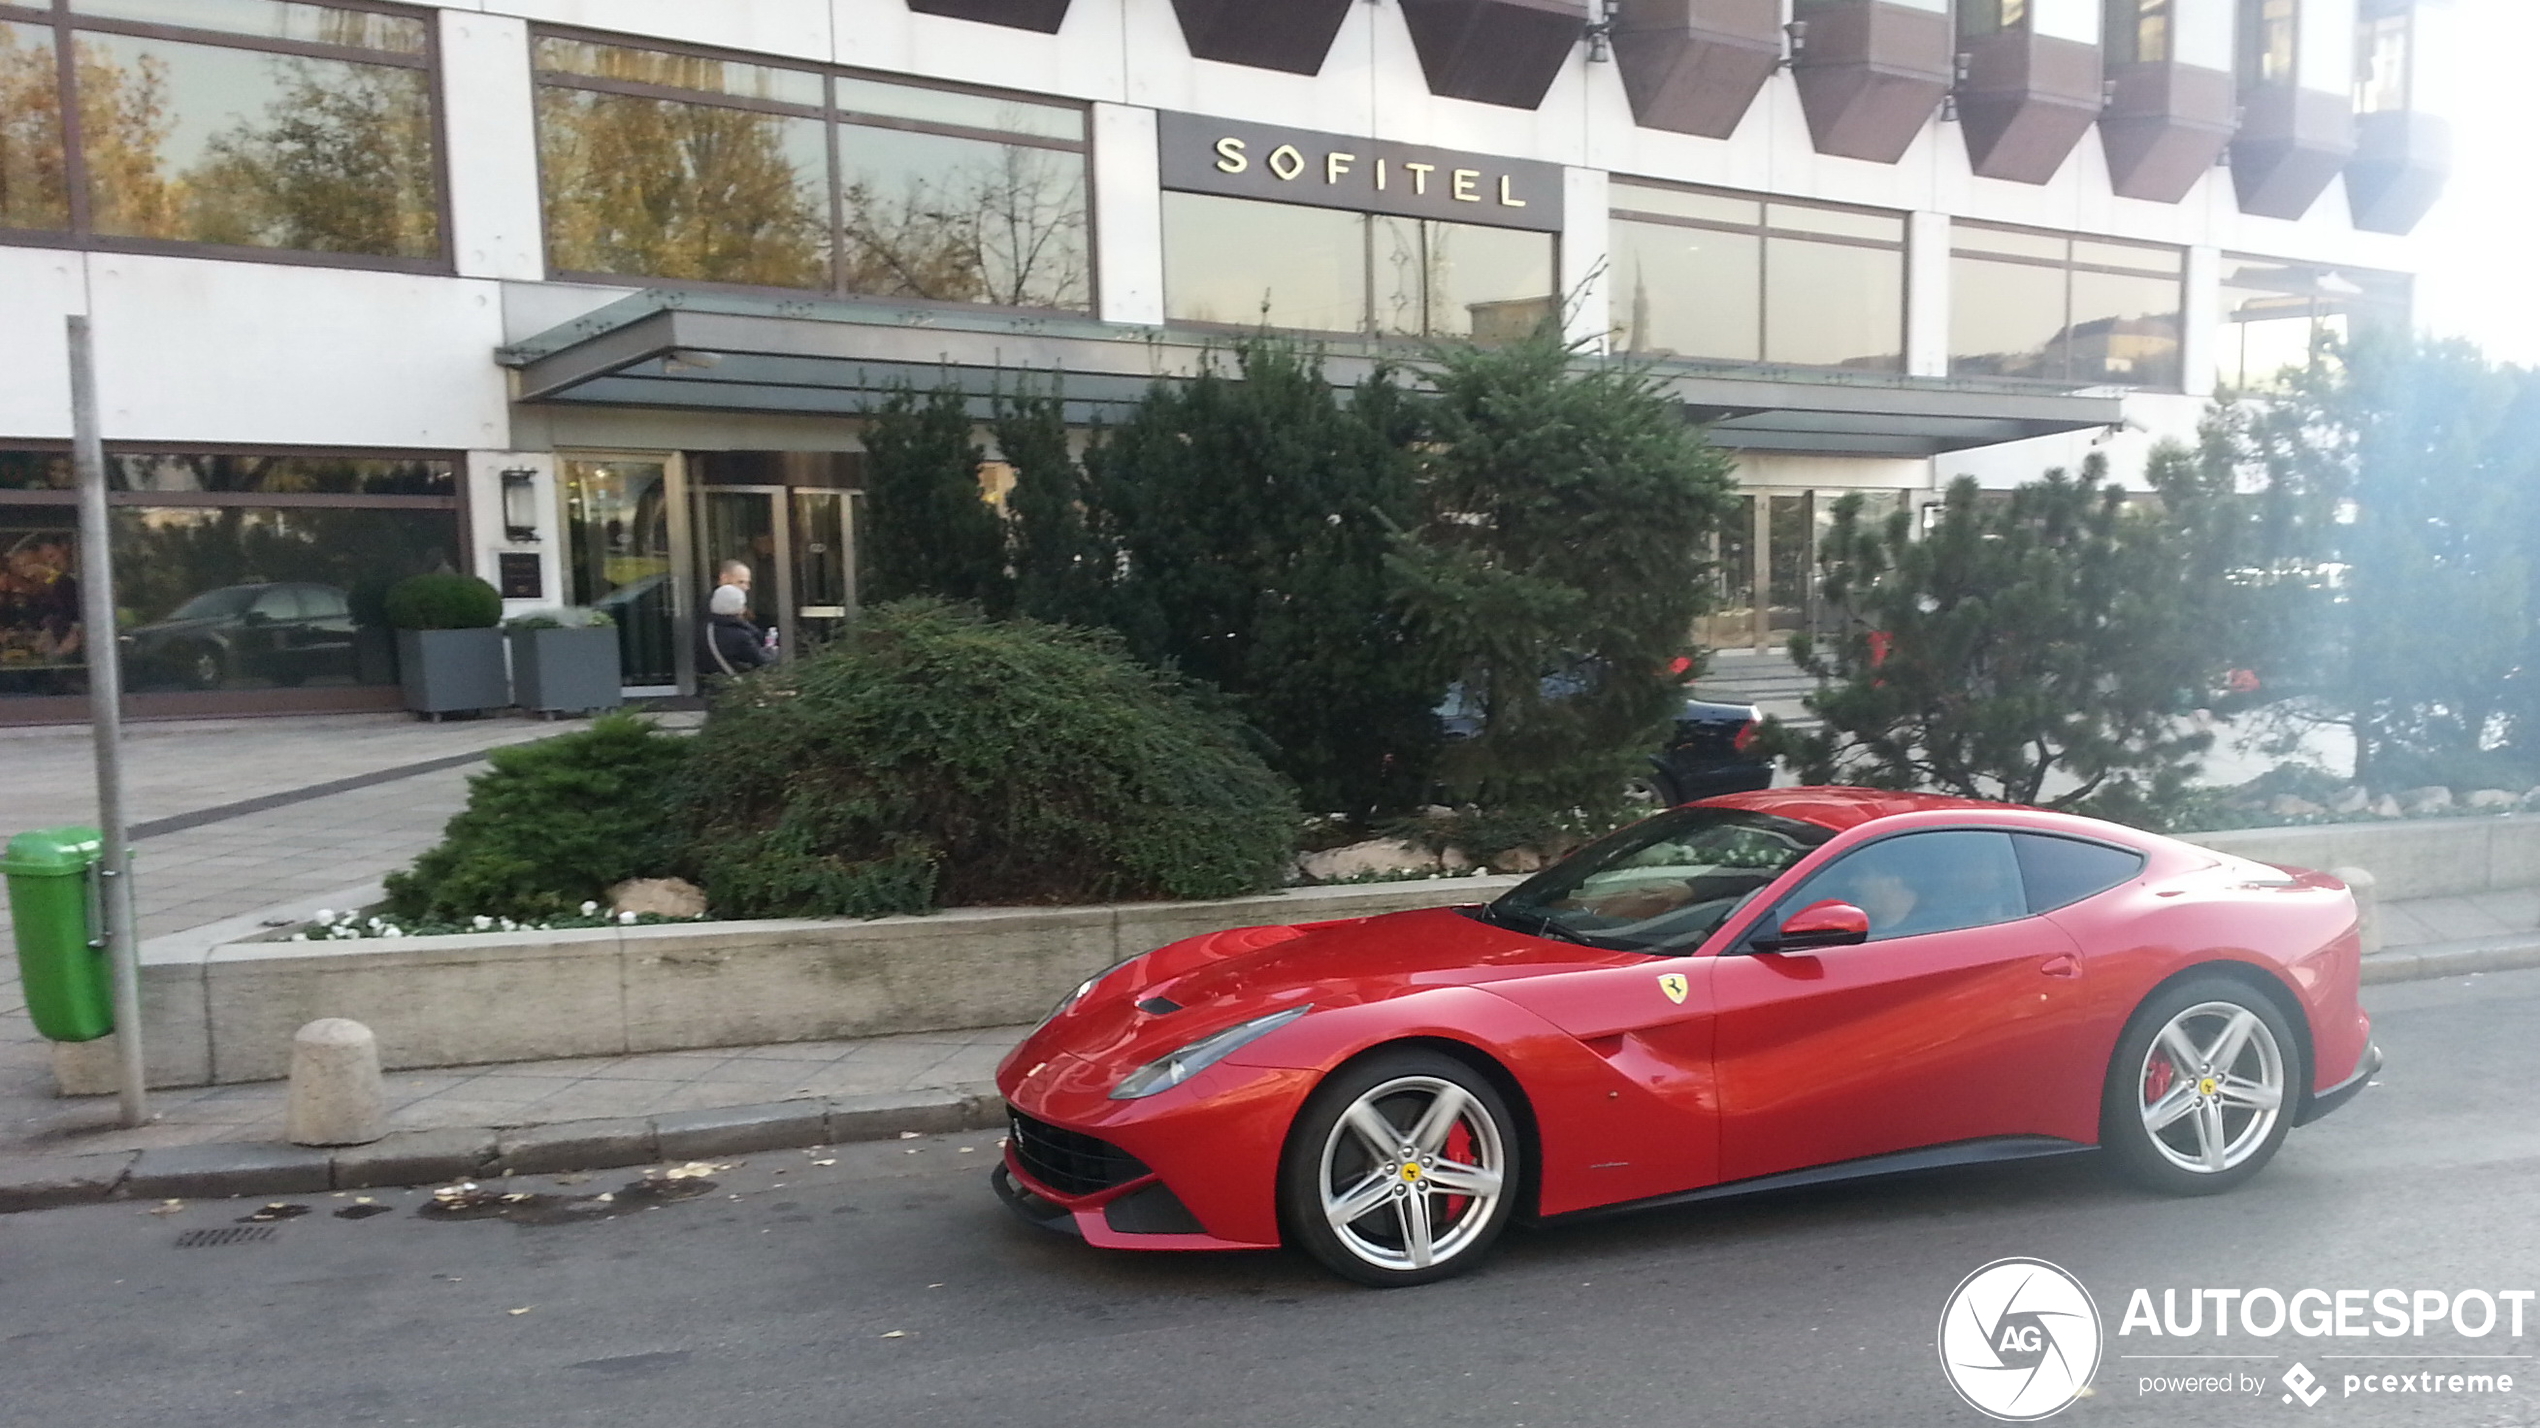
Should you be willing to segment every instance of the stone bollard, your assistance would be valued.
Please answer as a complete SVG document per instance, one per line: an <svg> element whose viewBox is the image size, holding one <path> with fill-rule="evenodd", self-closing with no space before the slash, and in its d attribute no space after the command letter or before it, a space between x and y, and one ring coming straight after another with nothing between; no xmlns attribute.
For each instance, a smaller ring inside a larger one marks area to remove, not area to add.
<svg viewBox="0 0 2540 1428"><path fill-rule="evenodd" d="M365 1144L382 1138L387 1132L385 1097L375 1036L367 1026L345 1018L326 1018L307 1023L295 1034L286 1113L286 1139L294 1144L316 1146Z"/></svg>
<svg viewBox="0 0 2540 1428"><path fill-rule="evenodd" d="M2350 866L2331 869L2331 875L2346 883L2353 895L2358 911L2361 950L2366 956L2379 952L2384 945L2377 903L2378 899L2376 879L2368 870Z"/></svg>

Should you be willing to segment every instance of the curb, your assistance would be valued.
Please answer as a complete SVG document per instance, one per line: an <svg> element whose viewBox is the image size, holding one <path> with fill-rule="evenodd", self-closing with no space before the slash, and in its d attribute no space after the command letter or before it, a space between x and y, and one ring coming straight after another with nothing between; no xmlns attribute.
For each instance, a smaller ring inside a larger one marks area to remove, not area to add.
<svg viewBox="0 0 2540 1428"><path fill-rule="evenodd" d="M640 1118L567 1121L518 1127L397 1132L369 1145L330 1149L259 1143L215 1143L132 1152L36 1157L0 1167L0 1214L114 1200L313 1193L497 1176L581 1171L999 1126L1005 1118L1002 1100L989 1083L912 1094L812 1098ZM2508 934L2375 954L2363 960L2361 981L2372 985L2540 967L2540 942L2527 934Z"/></svg>
<svg viewBox="0 0 2540 1428"><path fill-rule="evenodd" d="M568 1121L518 1127L397 1132L369 1145L333 1149L265 1143L212 1143L138 1151L37 1157L0 1166L0 1214L114 1200L315 1193L521 1174L541 1174L610 1168L999 1126L1005 1122L1003 1102L989 1083L907 1094L812 1098L641 1118Z"/></svg>

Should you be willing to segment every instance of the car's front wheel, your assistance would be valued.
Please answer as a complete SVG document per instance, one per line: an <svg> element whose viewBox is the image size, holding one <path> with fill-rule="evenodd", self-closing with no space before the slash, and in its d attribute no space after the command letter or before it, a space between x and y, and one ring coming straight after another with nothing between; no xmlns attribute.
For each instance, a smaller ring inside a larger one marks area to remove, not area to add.
<svg viewBox="0 0 2540 1428"><path fill-rule="evenodd" d="M2258 1172L2282 1144L2298 1102L2303 1060L2292 1028L2270 1000L2240 981L2218 977L2198 977L2162 991L2140 1008L2121 1039L2110 1067L2103 1104L2102 1142L2129 1175L2149 1188L2171 1194L2209 1194L2229 1190Z"/></svg>
<svg viewBox="0 0 2540 1428"><path fill-rule="evenodd" d="M1520 1178L1521 1138L1504 1100L1486 1078L1450 1056L1407 1048L1370 1057L1338 1072L1310 1098L1291 1135L1281 1175L1281 1207L1294 1239L1318 1261L1343 1277L1380 1288L1421 1284L1462 1272L1481 1258L1514 1214Z"/></svg>

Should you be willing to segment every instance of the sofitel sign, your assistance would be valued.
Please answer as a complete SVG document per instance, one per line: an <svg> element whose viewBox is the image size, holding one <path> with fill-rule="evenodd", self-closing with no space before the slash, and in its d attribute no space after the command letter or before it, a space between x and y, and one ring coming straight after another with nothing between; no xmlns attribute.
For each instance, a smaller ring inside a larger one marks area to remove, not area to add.
<svg viewBox="0 0 2540 1428"><path fill-rule="evenodd" d="M1561 228L1562 169L1545 162L1473 155L1414 145L1167 112L1158 114L1162 186L1168 189L1557 233Z"/></svg>

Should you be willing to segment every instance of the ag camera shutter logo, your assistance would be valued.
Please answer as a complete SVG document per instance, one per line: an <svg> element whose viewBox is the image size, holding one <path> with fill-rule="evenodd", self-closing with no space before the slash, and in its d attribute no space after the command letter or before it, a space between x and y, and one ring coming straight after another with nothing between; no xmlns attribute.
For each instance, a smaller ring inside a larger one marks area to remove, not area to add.
<svg viewBox="0 0 2540 1428"><path fill-rule="evenodd" d="M2054 1264L2029 1258L2007 1258L1987 1264L1965 1278L1945 1303L1938 1330L1938 1351L1946 1377L1968 1405L1993 1418L2011 1422L2035 1422L2065 1410L2084 1393L2097 1369L2102 1351L2102 1325L2094 1303L2078 1279Z"/></svg>

